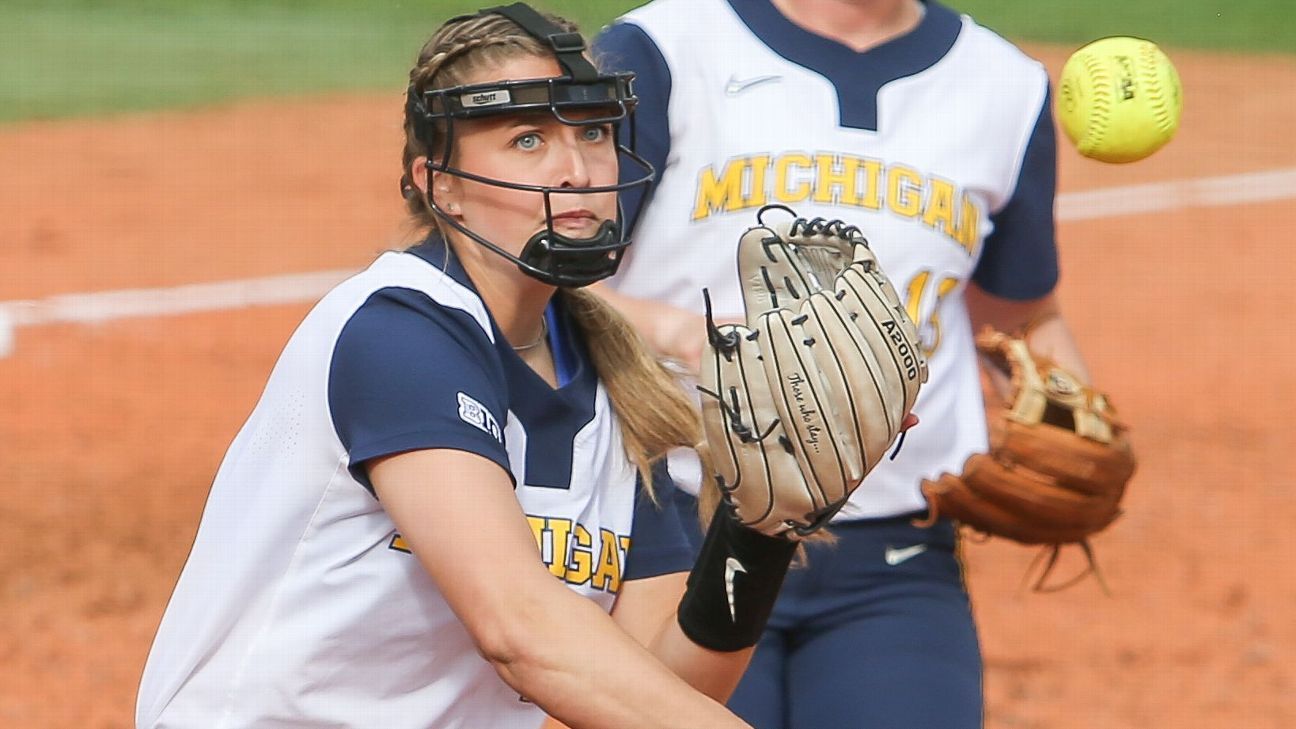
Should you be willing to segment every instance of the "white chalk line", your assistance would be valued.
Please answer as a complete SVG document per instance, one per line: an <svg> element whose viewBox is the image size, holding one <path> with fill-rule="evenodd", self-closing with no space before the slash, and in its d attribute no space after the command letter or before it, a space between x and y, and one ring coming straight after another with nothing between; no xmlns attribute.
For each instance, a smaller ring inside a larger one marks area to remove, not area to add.
<svg viewBox="0 0 1296 729"><path fill-rule="evenodd" d="M1056 216L1059 222L1081 221L1144 213L1161 212L1190 208L1215 207L1270 202L1296 198L1296 168L1257 172L1110 188L1058 195Z"/></svg>
<svg viewBox="0 0 1296 729"><path fill-rule="evenodd" d="M58 295L38 299L0 302L0 339L6 327L70 323L98 323L127 318L166 316L260 306L311 303L356 271L345 269L169 287ZM1058 195L1056 215L1058 222L1072 222L1191 208L1215 207L1296 199L1296 167L1258 172L1109 188Z"/></svg>
<svg viewBox="0 0 1296 729"><path fill-rule="evenodd" d="M258 306L305 303L316 300L338 283L355 273L351 268L220 282L193 284L164 288L132 289L102 292L57 295L35 300L0 302L0 312L6 313L14 326L28 326L63 323L100 323L123 318L175 315Z"/></svg>

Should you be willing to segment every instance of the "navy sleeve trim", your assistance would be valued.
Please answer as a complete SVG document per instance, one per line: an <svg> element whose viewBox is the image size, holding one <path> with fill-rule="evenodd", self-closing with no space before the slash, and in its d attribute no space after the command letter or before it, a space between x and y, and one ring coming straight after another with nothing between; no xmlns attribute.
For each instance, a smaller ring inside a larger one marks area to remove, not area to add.
<svg viewBox="0 0 1296 729"><path fill-rule="evenodd" d="M1059 276L1054 210L1056 190L1056 139L1051 107L1051 93L1046 90L1042 106L1026 148L1014 191L1006 205L991 216L993 230L987 238L972 278L984 290L999 297L1016 300L1037 299L1050 293L1056 286Z"/></svg>
<svg viewBox="0 0 1296 729"><path fill-rule="evenodd" d="M595 55L606 71L614 72L630 71L636 74L633 86L638 102L634 115L633 140L631 125L622 124L619 133L621 143L632 148L649 162L656 171L654 182L646 188L638 186L621 193L621 201L625 211L627 229L633 231L641 212L650 200L652 192L661 178L670 152L669 101L672 88L671 71L659 48L642 28L629 22L617 22L606 28L594 42ZM621 182L630 182L635 176L634 165L621 164Z"/></svg>
<svg viewBox="0 0 1296 729"><path fill-rule="evenodd" d="M692 566L695 556L680 520L679 513L674 504L677 490L667 470L666 462L663 458L653 469L655 503L642 488L642 482L636 482L635 506L631 536L631 543L623 579L628 581L688 571Z"/></svg>
<svg viewBox="0 0 1296 729"><path fill-rule="evenodd" d="M511 474L502 430L508 410L506 381L494 347L470 313L438 304L421 291L393 287L377 291L351 315L335 342L328 380L329 408L337 436L348 453L350 473L372 493L365 462L377 457L421 449L450 449L474 453L495 462Z"/></svg>

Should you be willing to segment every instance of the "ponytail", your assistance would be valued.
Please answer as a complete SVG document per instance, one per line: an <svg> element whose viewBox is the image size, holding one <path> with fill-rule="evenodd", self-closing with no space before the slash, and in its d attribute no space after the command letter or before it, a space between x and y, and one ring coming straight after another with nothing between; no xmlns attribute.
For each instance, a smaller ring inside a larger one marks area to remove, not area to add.
<svg viewBox="0 0 1296 729"><path fill-rule="evenodd" d="M652 489L651 466L673 448L684 447L697 450L703 461L703 474L712 473L704 446L699 408L682 387L678 378L655 357L628 320L601 298L587 289L565 288L560 290L566 308L582 331L587 348L619 422L627 455L636 467L646 490L655 499ZM703 497L708 498L712 508L703 512L709 515L718 499L718 492L714 487L703 489Z"/></svg>

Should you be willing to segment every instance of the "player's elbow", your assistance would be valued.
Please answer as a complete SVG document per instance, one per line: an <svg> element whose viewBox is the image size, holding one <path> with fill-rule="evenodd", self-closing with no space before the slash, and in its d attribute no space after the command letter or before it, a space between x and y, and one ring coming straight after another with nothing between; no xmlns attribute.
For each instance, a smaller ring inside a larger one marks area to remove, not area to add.
<svg viewBox="0 0 1296 729"><path fill-rule="evenodd" d="M524 668L531 659L531 646L527 646L528 632L525 626L502 621L486 627L476 633L474 639L478 652L500 675L509 684L518 688L510 678L518 674L520 668Z"/></svg>
<svg viewBox="0 0 1296 729"><path fill-rule="evenodd" d="M524 696L534 699L531 693L537 683L542 682L547 674L564 666L563 648L569 641L564 638L565 623L575 618L570 606L555 605L555 595L521 595L500 606L477 615L471 630L477 650L505 682ZM583 601L575 600L577 612L584 607Z"/></svg>

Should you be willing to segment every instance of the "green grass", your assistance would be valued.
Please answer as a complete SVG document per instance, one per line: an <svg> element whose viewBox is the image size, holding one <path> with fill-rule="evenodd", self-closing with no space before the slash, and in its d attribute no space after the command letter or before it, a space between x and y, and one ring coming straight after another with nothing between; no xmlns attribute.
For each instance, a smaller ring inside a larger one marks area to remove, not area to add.
<svg viewBox="0 0 1296 729"><path fill-rule="evenodd" d="M1112 35L1131 35L1147 38L1165 46L1235 51L1296 53L1296 4L1291 0L1054 0L1050 2L1035 0L944 0L948 4L970 14L980 22L1015 40L1035 40L1078 45L1089 40Z"/></svg>
<svg viewBox="0 0 1296 729"><path fill-rule="evenodd" d="M0 0L0 122L103 114L112 112L208 104L238 97L296 95L355 89L399 89L421 43L446 17L490 4L475 0L373 2L334 0L221 0L210 1L116 0L112 2ZM594 30L629 3L582 0L562 3L563 13Z"/></svg>
<svg viewBox="0 0 1296 729"><path fill-rule="evenodd" d="M306 95L328 90L398 89L420 42L446 17L490 4L481 0L101 0L0 0L0 122L93 115L176 106L204 105L247 96ZM948 0L1010 38L1073 43L1112 34L1140 35L1170 46L1296 53L1296 22L1290 21L1290 0ZM577 20L589 32L641 0L538 0L540 4Z"/></svg>

